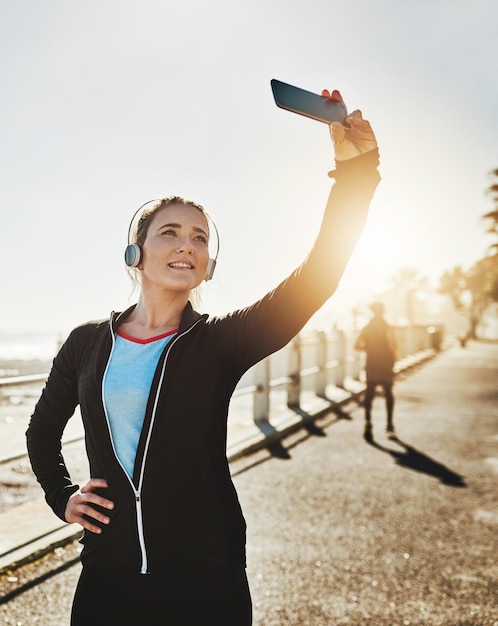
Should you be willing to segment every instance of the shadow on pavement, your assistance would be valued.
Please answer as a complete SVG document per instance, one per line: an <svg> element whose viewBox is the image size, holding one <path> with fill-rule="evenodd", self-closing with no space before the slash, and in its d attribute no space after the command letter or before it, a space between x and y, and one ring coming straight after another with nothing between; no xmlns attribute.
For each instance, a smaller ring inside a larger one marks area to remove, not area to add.
<svg viewBox="0 0 498 626"><path fill-rule="evenodd" d="M286 448L279 442L268 445L267 449L272 457L278 458L286 460L291 459L291 456Z"/></svg>
<svg viewBox="0 0 498 626"><path fill-rule="evenodd" d="M69 561L41 575L34 579L23 584L18 588L8 593L0 598L0 605L5 604L29 590L37 586L64 571L80 563L80 557L78 556L77 558L69 560Z"/></svg>
<svg viewBox="0 0 498 626"><path fill-rule="evenodd" d="M392 456L396 463L401 466L436 477L445 485L456 487L467 487L464 477L438 462L396 437L391 437L391 441L395 442L405 449L401 451L386 447L381 445L372 439L366 439L367 443L378 449Z"/></svg>

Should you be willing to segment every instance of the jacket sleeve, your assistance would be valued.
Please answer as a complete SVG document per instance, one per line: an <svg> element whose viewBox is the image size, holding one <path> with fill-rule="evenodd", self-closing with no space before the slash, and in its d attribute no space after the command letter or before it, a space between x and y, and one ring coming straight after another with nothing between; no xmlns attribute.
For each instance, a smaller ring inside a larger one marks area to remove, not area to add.
<svg viewBox="0 0 498 626"><path fill-rule="evenodd" d="M352 253L365 225L371 200L380 180L378 171L379 153L377 148L351 160L336 162L336 169L332 174L335 180L330 192L317 237L307 257L292 273L273 290L251 306L232 313L237 322L232 334L225 324L224 345L234 359L236 366L243 370L285 346L303 327L336 290Z"/></svg>
<svg viewBox="0 0 498 626"><path fill-rule="evenodd" d="M67 501L72 493L78 489L78 485L72 484L61 450L61 438L68 420L73 414L78 402L77 382L74 352L74 330L56 356L48 379L31 417L26 434L27 448L32 467L37 479L45 493L45 499L56 515L66 522L64 515Z"/></svg>
<svg viewBox="0 0 498 626"><path fill-rule="evenodd" d="M336 290L365 225L371 200L381 178L377 169L380 161L377 148L351 160L337 162L334 174L336 181L331 189L317 238L308 256L295 273L299 275L298 292L306 297L301 299L308 303L301 319L305 321L332 296Z"/></svg>

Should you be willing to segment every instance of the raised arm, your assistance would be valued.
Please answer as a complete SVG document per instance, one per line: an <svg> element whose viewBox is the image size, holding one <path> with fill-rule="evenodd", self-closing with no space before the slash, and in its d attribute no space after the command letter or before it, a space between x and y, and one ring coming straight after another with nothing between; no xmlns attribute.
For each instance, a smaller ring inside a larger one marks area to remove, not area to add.
<svg viewBox="0 0 498 626"><path fill-rule="evenodd" d="M380 181L380 176L378 172L379 158L376 138L369 122L363 119L361 110L354 110L345 120L346 126L334 121L330 126L330 133L333 143L336 168L328 174L335 182L330 191L327 203L318 235L310 253L299 269L303 279L300 286L318 309L335 291L366 223L369 206L375 190ZM334 91L328 96L342 102L342 97L338 91Z"/></svg>
<svg viewBox="0 0 498 626"><path fill-rule="evenodd" d="M330 134L333 142L336 168L328 175L336 180L330 191L318 233L310 252L301 264L283 281L274 289L252 305L239 311L237 315L225 320L224 329L224 347L229 353L228 358L235 359L242 371L247 367L282 347L298 334L311 317L336 291L352 253L365 225L371 200L380 180L378 171L379 157L376 139L369 122L363 119L360 111L356 110L347 117L345 126L335 122L330 125ZM328 96L342 101L339 92L335 91ZM244 329L243 335L236 332L242 322ZM234 328L233 338L228 327L233 322ZM303 207L304 211L312 211L313 207Z"/></svg>

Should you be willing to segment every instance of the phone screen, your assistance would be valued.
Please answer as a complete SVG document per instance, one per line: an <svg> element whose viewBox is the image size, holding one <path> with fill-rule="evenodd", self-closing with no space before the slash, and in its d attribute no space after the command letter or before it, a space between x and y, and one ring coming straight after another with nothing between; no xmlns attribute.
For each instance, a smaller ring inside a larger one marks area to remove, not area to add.
<svg viewBox="0 0 498 626"><path fill-rule="evenodd" d="M271 79L271 85L276 105L281 108L310 118L328 124L333 121L337 121L343 123L347 114L347 110L344 104L314 93L310 92L275 79Z"/></svg>

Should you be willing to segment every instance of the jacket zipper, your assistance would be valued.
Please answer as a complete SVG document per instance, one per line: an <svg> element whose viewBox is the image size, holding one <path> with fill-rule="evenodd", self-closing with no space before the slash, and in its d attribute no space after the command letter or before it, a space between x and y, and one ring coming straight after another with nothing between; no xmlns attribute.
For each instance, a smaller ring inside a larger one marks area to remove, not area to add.
<svg viewBox="0 0 498 626"><path fill-rule="evenodd" d="M140 574L149 574L148 565L147 549L144 534L141 495L147 454L149 446L160 393L164 378L167 359L171 348L179 339L190 332L201 320L196 321L193 325L181 334L174 337L167 347L167 352L162 367L161 375L158 383L155 397L143 455L141 462L138 487L135 486L132 480L122 464L117 454L112 436L108 414L106 408L104 394L104 382L114 349L115 345L115 338L113 326L114 311L110 315L109 327L111 335L112 344L107 363L102 379L101 389L102 401L107 424L114 454L118 462L126 476L130 484L134 494L136 511L137 527L141 554L141 563Z"/></svg>
<svg viewBox="0 0 498 626"><path fill-rule="evenodd" d="M142 564L140 573L147 574L147 557L143 529L141 505L141 498L140 489L136 488L128 473L125 469L118 456L114 443L105 401L104 390L105 380L115 346L115 336L112 327L113 312L110 319L110 331L112 344L105 370L102 379L101 388L102 402L112 446L114 454L118 463L122 469L134 493L138 530L139 542L142 559Z"/></svg>
<svg viewBox="0 0 498 626"><path fill-rule="evenodd" d="M140 574L149 574L148 570L147 553L143 529L143 520L142 513L141 498L140 491L135 490L135 500L136 508L137 524L142 561L140 572Z"/></svg>

